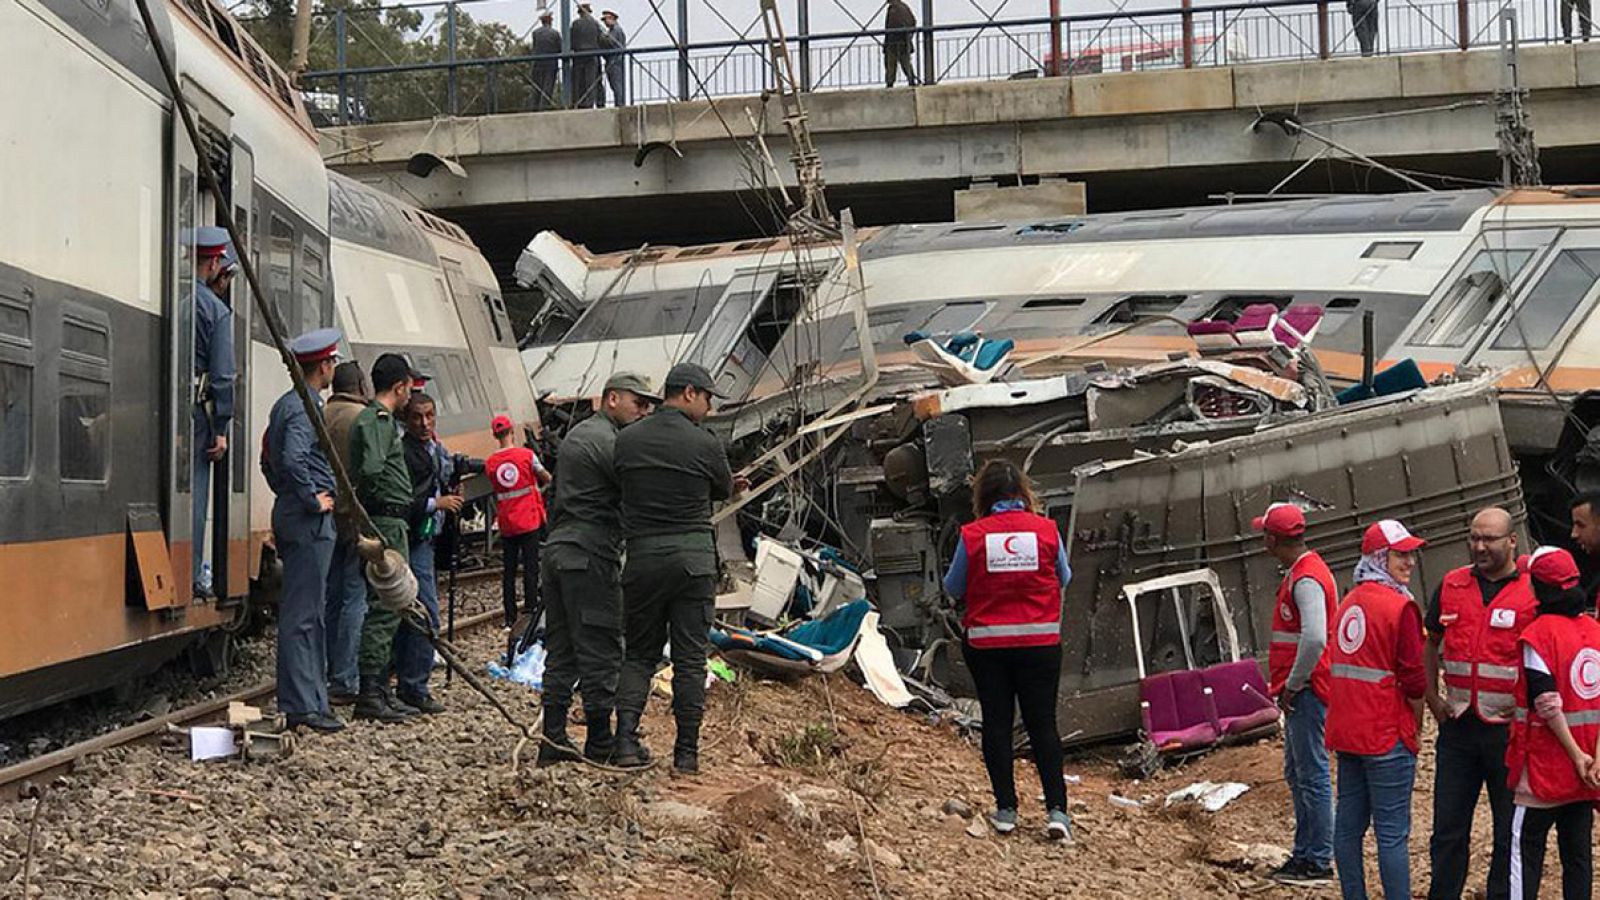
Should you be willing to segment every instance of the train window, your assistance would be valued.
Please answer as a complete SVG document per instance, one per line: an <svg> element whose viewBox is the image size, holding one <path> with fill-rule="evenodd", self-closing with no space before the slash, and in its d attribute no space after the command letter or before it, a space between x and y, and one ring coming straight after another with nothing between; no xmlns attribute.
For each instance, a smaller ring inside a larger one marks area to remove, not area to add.
<svg viewBox="0 0 1600 900"><path fill-rule="evenodd" d="M676 253L676 258L683 258L705 256L714 254L720 249L720 245L710 245L706 246L687 248L680 250Z"/></svg>
<svg viewBox="0 0 1600 900"><path fill-rule="evenodd" d="M974 233L994 232L1005 230L1008 226L1002 223L1000 224L960 225L952 228L946 232L946 236L952 236L961 234Z"/></svg>
<svg viewBox="0 0 1600 900"><path fill-rule="evenodd" d="M465 411L474 407L466 381L465 368L459 356L452 354L444 357L444 364L448 373L448 380L450 384L447 390L451 393L453 402L458 410Z"/></svg>
<svg viewBox="0 0 1600 900"><path fill-rule="evenodd" d="M976 324L988 310L990 304L985 301L962 301L945 304L927 318L917 330L929 336L952 334L967 330Z"/></svg>
<svg viewBox="0 0 1600 900"><path fill-rule="evenodd" d="M102 481L106 480L110 432L110 385L106 382L63 374L60 380L59 427L60 477L65 481Z"/></svg>
<svg viewBox="0 0 1600 900"><path fill-rule="evenodd" d="M31 461L32 415L32 367L0 358L0 478L26 478Z"/></svg>
<svg viewBox="0 0 1600 900"><path fill-rule="evenodd" d="M271 83L269 71L256 47L249 43L245 43L244 50L247 62L252 72L263 85L270 87Z"/></svg>
<svg viewBox="0 0 1600 900"><path fill-rule="evenodd" d="M1589 294L1600 279L1600 249L1575 249L1561 252L1550 265L1506 324L1492 345L1494 349L1541 349L1548 346L1583 299Z"/></svg>
<svg viewBox="0 0 1600 900"><path fill-rule="evenodd" d="M271 79L274 90L284 105L294 108L294 102L289 92L286 84L283 78L276 69L271 71Z"/></svg>
<svg viewBox="0 0 1600 900"><path fill-rule="evenodd" d="M32 401L33 373L30 311L24 299L0 298L0 478L26 478L30 469L32 440Z"/></svg>
<svg viewBox="0 0 1600 900"><path fill-rule="evenodd" d="M96 325L84 323L69 318L64 321L62 345L63 352L103 362L109 361L109 335L104 329Z"/></svg>
<svg viewBox="0 0 1600 900"><path fill-rule="evenodd" d="M1286 308L1292 300L1291 295L1227 295L1202 317L1206 321L1234 322L1248 306L1267 304L1273 306L1280 311Z"/></svg>
<svg viewBox="0 0 1600 900"><path fill-rule="evenodd" d="M1497 250L1480 250L1424 321L1411 341L1414 345L1462 347L1481 324L1486 321L1503 292L1506 284L1511 283L1534 254L1534 250L1501 249Z"/></svg>
<svg viewBox="0 0 1600 900"><path fill-rule="evenodd" d="M233 25L226 15L213 7L210 11L214 31L223 44L236 56L240 56L240 46Z"/></svg>
<svg viewBox="0 0 1600 900"><path fill-rule="evenodd" d="M1421 246L1421 242L1393 242L1380 241L1370 244L1362 254L1362 258L1394 260L1410 260Z"/></svg>
<svg viewBox="0 0 1600 900"><path fill-rule="evenodd" d="M203 23L208 21L208 14L206 4L201 0L185 0L185 4L192 13Z"/></svg>
<svg viewBox="0 0 1600 900"><path fill-rule="evenodd" d="M499 316L496 315L496 311L492 297L487 294L482 294L481 299L485 307L489 321L493 330L496 344L503 344L505 340Z"/></svg>
<svg viewBox="0 0 1600 900"><path fill-rule="evenodd" d="M1130 324L1171 315L1186 299L1186 295L1133 295L1118 301L1096 318L1094 324L1101 325L1119 325Z"/></svg>
<svg viewBox="0 0 1600 900"><path fill-rule="evenodd" d="M289 336L300 333L295 329L299 321L294 309L293 271L294 231L290 224L274 213L269 217L268 250L268 269L267 288L280 325L291 332Z"/></svg>
<svg viewBox="0 0 1600 900"><path fill-rule="evenodd" d="M1030 300L1024 303L1022 309L1027 310L1045 310L1079 308L1085 304L1086 299L1081 297L1073 298L1038 298Z"/></svg>
<svg viewBox="0 0 1600 900"><path fill-rule="evenodd" d="M325 290L324 263L322 252L312 244L308 238L301 243L300 278L300 291L297 304L301 323L298 333L332 325L333 313L331 299Z"/></svg>

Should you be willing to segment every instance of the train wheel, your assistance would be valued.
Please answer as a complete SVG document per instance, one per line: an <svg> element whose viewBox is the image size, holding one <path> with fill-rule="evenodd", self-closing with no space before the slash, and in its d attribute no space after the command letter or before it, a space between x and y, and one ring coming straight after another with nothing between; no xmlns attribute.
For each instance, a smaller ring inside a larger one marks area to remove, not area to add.
<svg viewBox="0 0 1600 900"><path fill-rule="evenodd" d="M222 679L230 673L234 650L233 633L220 629L208 632L204 637L191 646L188 652L188 660L191 670L196 677L204 679Z"/></svg>

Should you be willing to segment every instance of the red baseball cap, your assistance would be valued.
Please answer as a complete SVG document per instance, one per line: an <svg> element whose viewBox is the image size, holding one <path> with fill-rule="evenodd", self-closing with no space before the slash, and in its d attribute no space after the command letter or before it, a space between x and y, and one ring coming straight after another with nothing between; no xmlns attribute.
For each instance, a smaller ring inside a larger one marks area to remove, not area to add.
<svg viewBox="0 0 1600 900"><path fill-rule="evenodd" d="M1535 581L1565 589L1575 586L1579 582L1581 575L1576 563L1570 552L1562 548L1547 546L1541 546L1528 555L1518 558L1518 566L1520 570L1532 576Z"/></svg>
<svg viewBox="0 0 1600 900"><path fill-rule="evenodd" d="M1386 519L1374 523L1364 533L1361 548L1363 555L1383 550L1392 550L1398 552L1411 552L1419 549L1425 545L1426 541L1413 535L1398 520Z"/></svg>
<svg viewBox="0 0 1600 900"><path fill-rule="evenodd" d="M1269 505L1263 515L1254 518L1252 524L1255 531L1264 531L1278 536L1289 537L1298 537L1304 534L1307 526L1303 511L1296 505L1286 502L1276 502Z"/></svg>
<svg viewBox="0 0 1600 900"><path fill-rule="evenodd" d="M496 435L507 433L513 430L513 424L510 418L504 415L497 415L492 419L491 426L492 433Z"/></svg>

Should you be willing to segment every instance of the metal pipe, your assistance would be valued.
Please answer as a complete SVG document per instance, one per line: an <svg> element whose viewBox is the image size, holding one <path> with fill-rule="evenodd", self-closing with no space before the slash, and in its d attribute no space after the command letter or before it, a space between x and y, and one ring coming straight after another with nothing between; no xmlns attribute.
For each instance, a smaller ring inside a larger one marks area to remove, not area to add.
<svg viewBox="0 0 1600 900"><path fill-rule="evenodd" d="M923 0L922 7L922 19L919 25L921 32L923 47L923 85L931 85L935 83L937 75L937 69L935 59L935 30L934 4L933 0Z"/></svg>
<svg viewBox="0 0 1600 900"><path fill-rule="evenodd" d="M446 26L447 60L450 64L447 74L447 108L452 118L458 114L458 71L456 66L457 52L457 33L456 2L450 2L446 8Z"/></svg>
<svg viewBox="0 0 1600 900"><path fill-rule="evenodd" d="M1457 25L1458 29L1457 48L1464 51L1468 49L1471 41L1469 7L1469 0L1457 0L1456 4L1457 10Z"/></svg>
<svg viewBox="0 0 1600 900"><path fill-rule="evenodd" d="M1181 28L1183 44L1182 52L1183 68L1188 69L1193 68L1194 62L1193 52L1194 48L1194 16L1192 0L1182 0L1181 7L1182 7Z"/></svg>
<svg viewBox="0 0 1600 900"><path fill-rule="evenodd" d="M574 98L572 65L573 61L570 30L572 13L571 4L566 2L560 2L560 22L562 42L562 54L561 65L562 107L571 107Z"/></svg>
<svg viewBox="0 0 1600 900"><path fill-rule="evenodd" d="M1370 392L1373 390L1376 348L1375 343L1375 310L1368 309L1363 311L1362 378L1361 384Z"/></svg>
<svg viewBox="0 0 1600 900"><path fill-rule="evenodd" d="M1325 60L1331 57L1330 17L1329 0L1318 0L1316 13L1317 21L1318 53L1319 58Z"/></svg>
<svg viewBox="0 0 1600 900"><path fill-rule="evenodd" d="M810 32L811 26L809 0L796 0L797 18L800 90L809 93L813 88Z"/></svg>
<svg viewBox="0 0 1600 900"><path fill-rule="evenodd" d="M346 51L347 33L346 10L340 8L335 16L336 61L339 73L338 80L339 120L342 125L349 125L348 106L348 92L347 55Z"/></svg>
<svg viewBox="0 0 1600 900"><path fill-rule="evenodd" d="M688 0L678 0L678 31L677 36L678 54L679 100L686 102L692 98L691 74L689 52L689 21Z"/></svg>
<svg viewBox="0 0 1600 900"><path fill-rule="evenodd" d="M1051 19L1050 30L1050 43L1051 49L1047 62L1045 74L1050 77L1059 76L1062 72L1064 62L1060 0L1050 0L1049 6Z"/></svg>

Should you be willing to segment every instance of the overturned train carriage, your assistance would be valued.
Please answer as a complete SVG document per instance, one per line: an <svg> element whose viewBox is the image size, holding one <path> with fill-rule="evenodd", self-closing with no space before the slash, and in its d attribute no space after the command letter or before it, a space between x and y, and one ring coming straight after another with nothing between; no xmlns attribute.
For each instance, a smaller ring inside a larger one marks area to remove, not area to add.
<svg viewBox="0 0 1600 900"><path fill-rule="evenodd" d="M1473 510L1497 503L1524 521L1521 492L1492 385L1482 380L1310 413L1226 422L1143 425L1050 433L1048 424L1082 417L1085 394L1049 381L1042 402L987 402L950 411L935 408L909 443L927 457L925 481L891 457L881 483L854 476L856 500L883 508L882 491L908 495L894 514L871 519L863 542L872 549L877 603L908 657L919 655L934 679L960 692L969 682L950 629L957 614L938 584L969 498L965 479L987 458L1002 455L1030 463L1045 510L1067 534L1074 577L1065 595L1059 724L1064 740L1090 742L1139 728L1138 681L1149 674L1266 654L1279 571L1250 522L1271 501L1289 499L1308 509L1309 542L1325 555L1346 590L1364 527L1379 518L1399 518L1430 542L1422 557L1417 583L1428 585L1466 558L1466 524ZM1169 577L1208 568L1214 576L1188 580ZM938 395L959 402L962 387ZM1038 389L1037 382L1007 388Z"/></svg>

